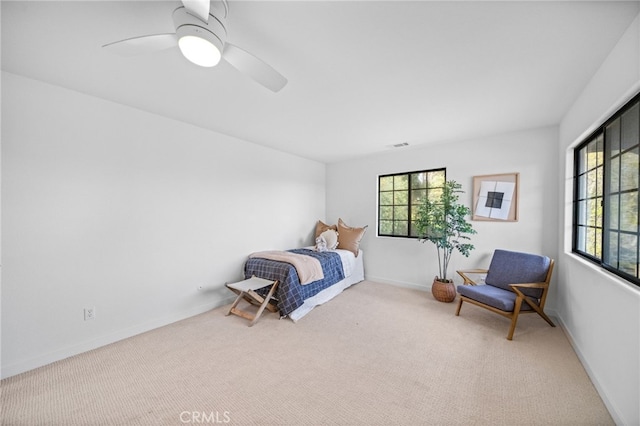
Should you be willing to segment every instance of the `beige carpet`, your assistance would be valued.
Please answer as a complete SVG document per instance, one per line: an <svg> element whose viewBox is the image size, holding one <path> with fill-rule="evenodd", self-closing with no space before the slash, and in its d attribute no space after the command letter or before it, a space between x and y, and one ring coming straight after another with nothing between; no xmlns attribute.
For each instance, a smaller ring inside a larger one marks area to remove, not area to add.
<svg viewBox="0 0 640 426"><path fill-rule="evenodd" d="M509 320L471 305L464 305L460 317L454 315L455 305L436 302L428 293L365 281L351 288L296 323L267 312L252 329L246 320L235 316L225 317L225 307L1 381L2 425L170 425L214 423L315 425L320 424L406 425L419 424L506 424L601 425L614 423L560 328L551 328L535 314L521 317L513 341L505 340Z"/></svg>

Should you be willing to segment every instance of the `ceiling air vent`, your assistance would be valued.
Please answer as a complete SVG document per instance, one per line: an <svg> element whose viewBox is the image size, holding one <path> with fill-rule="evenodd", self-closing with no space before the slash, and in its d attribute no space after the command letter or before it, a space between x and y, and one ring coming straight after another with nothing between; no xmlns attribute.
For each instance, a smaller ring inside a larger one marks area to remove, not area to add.
<svg viewBox="0 0 640 426"><path fill-rule="evenodd" d="M399 148L404 147L409 145L409 143L407 142L403 142L401 143L393 144L392 146L395 148Z"/></svg>

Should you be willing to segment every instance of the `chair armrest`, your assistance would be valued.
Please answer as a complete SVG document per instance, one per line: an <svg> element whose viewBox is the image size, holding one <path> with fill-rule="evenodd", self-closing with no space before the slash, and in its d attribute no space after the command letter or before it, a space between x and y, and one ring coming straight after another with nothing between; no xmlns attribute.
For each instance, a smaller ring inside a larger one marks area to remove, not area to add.
<svg viewBox="0 0 640 426"><path fill-rule="evenodd" d="M509 284L510 287L535 288L544 288L548 287L549 284L545 282L540 282L538 283L525 283Z"/></svg>
<svg viewBox="0 0 640 426"><path fill-rule="evenodd" d="M535 283L523 283L509 284L509 286L518 296L518 298L528 299L530 297L523 293L520 289L523 288L539 289L543 289L543 295L544 295L548 288L549 284L545 282L539 282ZM542 296L545 298L546 296ZM526 302L530 304L532 303Z"/></svg>
<svg viewBox="0 0 640 426"><path fill-rule="evenodd" d="M462 277L464 281L463 284L466 285L477 285L477 283L471 278L466 274L487 274L489 270L485 269L469 269L467 270L457 270L456 272Z"/></svg>

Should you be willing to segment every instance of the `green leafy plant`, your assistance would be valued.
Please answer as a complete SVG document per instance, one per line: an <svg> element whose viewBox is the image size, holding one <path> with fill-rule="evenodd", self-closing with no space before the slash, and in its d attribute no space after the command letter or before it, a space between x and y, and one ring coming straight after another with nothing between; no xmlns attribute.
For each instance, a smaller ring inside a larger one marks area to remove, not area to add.
<svg viewBox="0 0 640 426"><path fill-rule="evenodd" d="M458 203L459 194L463 193L461 184L451 180L446 181L439 197L435 199L426 198L418 208L414 223L421 242L430 242L436 245L438 256L439 275L435 279L448 283L447 271L452 254L455 249L467 258L475 247L467 242L471 238L467 235L476 234L471 224L467 222L466 218L471 212L467 206Z"/></svg>

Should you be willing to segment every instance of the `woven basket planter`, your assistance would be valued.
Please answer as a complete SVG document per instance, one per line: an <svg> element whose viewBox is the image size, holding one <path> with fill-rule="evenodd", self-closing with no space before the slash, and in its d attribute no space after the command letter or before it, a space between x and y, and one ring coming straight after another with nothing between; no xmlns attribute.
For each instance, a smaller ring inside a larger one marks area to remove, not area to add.
<svg viewBox="0 0 640 426"><path fill-rule="evenodd" d="M446 282L438 281L435 276L432 286L432 293L435 299L439 301L449 303L454 301L456 296L456 290L453 281Z"/></svg>

